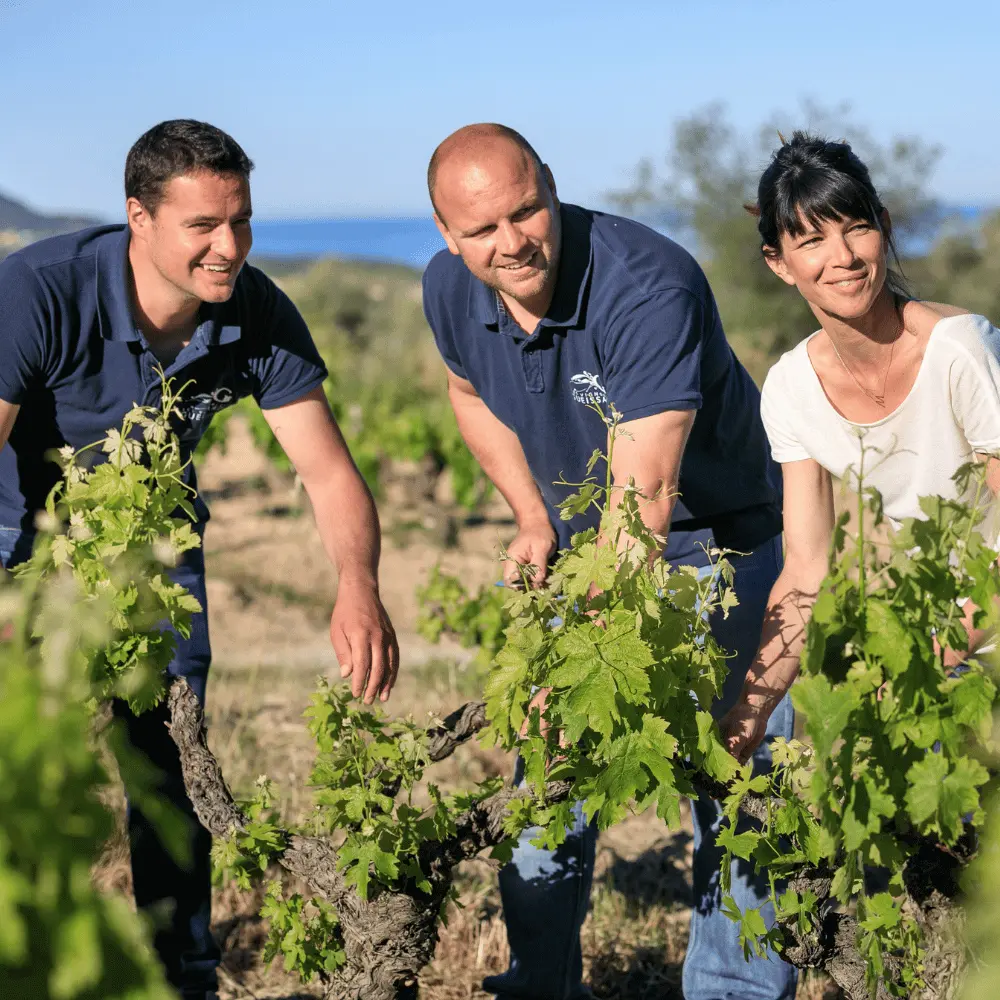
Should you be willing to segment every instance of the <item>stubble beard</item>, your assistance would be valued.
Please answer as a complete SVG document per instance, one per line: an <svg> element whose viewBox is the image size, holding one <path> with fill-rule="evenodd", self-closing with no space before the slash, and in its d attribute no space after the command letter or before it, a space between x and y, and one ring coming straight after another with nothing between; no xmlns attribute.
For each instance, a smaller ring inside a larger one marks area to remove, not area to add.
<svg viewBox="0 0 1000 1000"><path fill-rule="evenodd" d="M544 266L538 269L537 275L533 281L527 284L520 282L506 282L502 269L494 268L487 283L493 290L519 303L529 303L543 295L547 292L555 277L549 261L539 249L535 254L544 262Z"/></svg>

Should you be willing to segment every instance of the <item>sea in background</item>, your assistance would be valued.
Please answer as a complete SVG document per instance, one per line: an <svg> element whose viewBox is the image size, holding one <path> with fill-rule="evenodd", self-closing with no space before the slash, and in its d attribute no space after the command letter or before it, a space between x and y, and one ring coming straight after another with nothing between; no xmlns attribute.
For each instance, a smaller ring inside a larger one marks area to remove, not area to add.
<svg viewBox="0 0 1000 1000"><path fill-rule="evenodd" d="M343 257L374 261L386 261L406 265L422 270L434 255L446 246L430 216L402 217L347 217L300 220L265 219L253 221L253 255L259 258L313 259L319 257ZM905 240L900 249L906 254L921 255L929 250L935 238L944 232L973 227L989 209L969 206L945 206L919 236ZM685 245L691 245L682 232L664 230Z"/></svg>
<svg viewBox="0 0 1000 1000"><path fill-rule="evenodd" d="M284 257L314 258L330 256L399 263L422 269L445 244L432 219L427 217L392 217L340 218L305 220L253 220L253 255L263 258Z"/></svg>

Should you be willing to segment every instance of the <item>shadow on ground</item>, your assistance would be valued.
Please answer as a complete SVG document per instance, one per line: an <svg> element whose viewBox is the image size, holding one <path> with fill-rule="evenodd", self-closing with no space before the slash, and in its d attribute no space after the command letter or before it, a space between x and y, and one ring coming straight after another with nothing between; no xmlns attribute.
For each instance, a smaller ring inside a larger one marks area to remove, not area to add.
<svg viewBox="0 0 1000 1000"><path fill-rule="evenodd" d="M597 998L608 1000L681 1000L681 974L691 894L689 880L691 835L680 831L630 859L620 856L614 848L605 848L595 884L592 915L585 950L588 956L588 979Z"/></svg>
<svg viewBox="0 0 1000 1000"><path fill-rule="evenodd" d="M623 858L612 849L614 858L604 871L599 883L620 892L636 909L657 906L669 908L690 907L692 896L690 880L690 845L693 839L690 833L679 831L632 859Z"/></svg>

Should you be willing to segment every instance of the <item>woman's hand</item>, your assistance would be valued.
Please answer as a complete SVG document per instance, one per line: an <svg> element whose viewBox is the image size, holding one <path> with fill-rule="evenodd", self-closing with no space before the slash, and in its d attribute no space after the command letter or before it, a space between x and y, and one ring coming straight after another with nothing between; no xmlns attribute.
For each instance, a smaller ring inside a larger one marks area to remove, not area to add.
<svg viewBox="0 0 1000 1000"><path fill-rule="evenodd" d="M741 764L745 764L765 738L767 723L780 698L776 700L769 698L763 700L744 692L737 703L728 711L719 724L723 742L727 749Z"/></svg>

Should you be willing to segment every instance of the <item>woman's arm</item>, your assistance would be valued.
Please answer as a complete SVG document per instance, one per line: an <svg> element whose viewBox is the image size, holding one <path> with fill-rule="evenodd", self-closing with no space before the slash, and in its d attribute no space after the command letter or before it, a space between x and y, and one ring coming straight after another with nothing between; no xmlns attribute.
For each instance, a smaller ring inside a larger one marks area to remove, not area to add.
<svg viewBox="0 0 1000 1000"><path fill-rule="evenodd" d="M785 563L770 593L758 654L748 670L740 698L720 723L724 740L730 752L742 762L746 761L764 738L767 720L797 676L807 621L820 586L827 573L829 547L834 521L833 497L830 474L813 459L782 464L784 491L783 512L785 552Z"/></svg>

